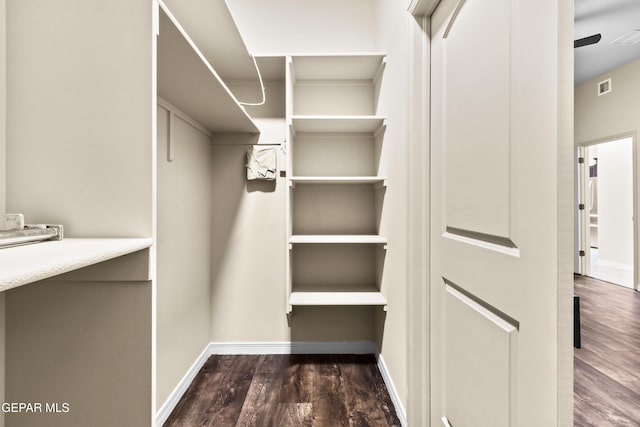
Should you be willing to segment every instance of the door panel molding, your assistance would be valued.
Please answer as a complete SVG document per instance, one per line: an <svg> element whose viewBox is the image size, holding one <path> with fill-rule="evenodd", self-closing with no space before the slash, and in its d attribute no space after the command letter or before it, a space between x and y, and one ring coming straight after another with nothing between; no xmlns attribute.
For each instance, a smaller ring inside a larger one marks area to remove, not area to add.
<svg viewBox="0 0 640 427"><path fill-rule="evenodd" d="M452 426L480 426L507 427L515 425L517 406L517 386L518 340L518 322L501 313L488 309L490 305L476 297L472 298L458 286L454 287L449 280L445 279L445 304L443 321L445 334L444 352L445 378L445 416Z"/></svg>
<svg viewBox="0 0 640 427"><path fill-rule="evenodd" d="M513 241L509 238L495 235L488 234L446 226L446 232L448 233L457 235L471 239L478 240L488 243L505 247L517 249L517 247Z"/></svg>
<svg viewBox="0 0 640 427"><path fill-rule="evenodd" d="M459 14L459 13L466 1L467 0L460 0L457 5L447 26L442 37L443 39L447 38L452 27Z"/></svg>
<svg viewBox="0 0 640 427"><path fill-rule="evenodd" d="M442 41L443 51L442 58L443 94L441 99L444 178L443 183L444 207L443 226L447 232L511 248L516 247L518 182L516 157L518 140L513 130L517 112L514 106L515 90L513 73L517 56L510 41L514 35L513 8L509 0L488 0L469 2L463 0L458 3L448 24Z"/></svg>
<svg viewBox="0 0 640 427"><path fill-rule="evenodd" d="M443 238L454 241L463 243L470 246L480 247L481 248L498 253L518 258L520 257L520 250L516 247L512 247L501 244L492 243L489 239L480 239L469 237L463 232L462 234L457 234L446 231L442 236Z"/></svg>
<svg viewBox="0 0 640 427"><path fill-rule="evenodd" d="M472 307L483 313L487 312L485 316L495 320L493 321L506 329L511 330L511 328L520 329L520 322L497 308L486 301L478 297L462 287L443 277L443 281L445 285L445 291L457 296L460 299Z"/></svg>

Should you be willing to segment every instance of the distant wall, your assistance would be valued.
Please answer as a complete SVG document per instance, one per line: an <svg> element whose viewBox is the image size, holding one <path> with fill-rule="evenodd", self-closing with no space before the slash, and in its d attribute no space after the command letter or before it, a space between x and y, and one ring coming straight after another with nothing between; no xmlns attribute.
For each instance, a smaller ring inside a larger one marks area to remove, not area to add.
<svg viewBox="0 0 640 427"><path fill-rule="evenodd" d="M593 142L631 133L637 137L640 129L640 70L640 60L637 60L575 87L575 144ZM612 79L612 92L601 96L597 96L597 84L608 78ZM640 194L636 192L636 209L640 213ZM640 149L636 154L636 165L640 166ZM640 180L636 177L636 189L640 192ZM636 254L637 261L640 254Z"/></svg>
<svg viewBox="0 0 640 427"><path fill-rule="evenodd" d="M636 60L611 72L595 78L575 87L575 139L576 143L588 142L621 134L627 132L636 131L640 129L640 82L640 60ZM597 84L608 78L612 78L612 92L601 96L597 96Z"/></svg>

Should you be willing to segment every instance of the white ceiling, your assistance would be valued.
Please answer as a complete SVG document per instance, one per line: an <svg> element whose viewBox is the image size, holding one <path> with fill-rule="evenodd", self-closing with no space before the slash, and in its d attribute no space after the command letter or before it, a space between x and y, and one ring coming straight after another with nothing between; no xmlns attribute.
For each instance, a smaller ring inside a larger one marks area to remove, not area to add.
<svg viewBox="0 0 640 427"><path fill-rule="evenodd" d="M592 35L598 33L602 33L602 40L597 44L574 49L575 55L575 84L579 84L640 58L640 43L632 46L611 45L612 41L634 30L640 30L640 0L575 0L575 23L574 34L576 39Z"/></svg>

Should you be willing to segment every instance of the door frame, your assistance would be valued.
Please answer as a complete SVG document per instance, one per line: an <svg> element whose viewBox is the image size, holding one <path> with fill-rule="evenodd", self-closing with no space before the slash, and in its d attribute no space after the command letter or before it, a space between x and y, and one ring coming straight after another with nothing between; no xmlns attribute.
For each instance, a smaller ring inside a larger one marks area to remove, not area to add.
<svg viewBox="0 0 640 427"><path fill-rule="evenodd" d="M408 8L409 41L409 63L410 69L408 134L409 138L408 157L408 242L407 253L408 257L407 270L408 283L407 296L407 383L408 387L407 402L407 416L408 426L430 426L430 420L430 280L430 131L430 86L431 82L430 71L430 16L437 6L440 0L412 0Z"/></svg>
<svg viewBox="0 0 640 427"><path fill-rule="evenodd" d="M430 347L430 280L430 224L429 220L430 202L430 41L430 14L435 8L439 0L414 0L409 7L408 24L409 28L408 35L410 73L408 134L409 138L408 154L408 220L407 275L408 279L407 298L407 383L408 387L407 402L407 416L408 426L428 426L430 418L430 365L429 361Z"/></svg>
<svg viewBox="0 0 640 427"><path fill-rule="evenodd" d="M638 180L637 163L638 165L637 134L636 130L583 142L577 142L576 147L579 153L581 149L583 158L587 147L629 138L632 138L632 184L633 200L632 204L633 208L633 289L638 291L638 269L639 265L638 258L638 244L639 240L638 217ZM587 217L586 209L579 211L580 220L579 233L580 250L585 251L585 259L581 261L581 273L586 275L590 270L589 246L587 243L589 240L589 220ZM582 202L586 201L586 169L588 165L585 164L584 169L579 175L580 182L579 189L579 198Z"/></svg>
<svg viewBox="0 0 640 427"><path fill-rule="evenodd" d="M408 133L409 137L408 164L409 185L408 194L408 272L407 313L408 341L407 345L408 425L430 426L430 338L431 334L430 313L430 212L431 206L430 183L430 111L431 101L430 90L431 80L430 63L431 59L430 18L441 0L411 0L407 9L414 22L410 22L409 39L409 63L410 69ZM559 278L565 276L573 271L573 205L573 44L559 47L560 58L559 65L564 71L558 93L564 101L558 108L563 119L559 121L558 137L564 142L558 153L558 162L565 166L560 170L558 192L561 202L558 206L558 216L563 219L558 247L563 259L559 261ZM573 301L568 297L573 291L573 283L566 283L559 279L558 297L558 388L557 415L558 425L573 425L573 350L571 346L573 326ZM573 2L561 2L558 13L565 17L571 16L571 24L560 34L564 39L573 40Z"/></svg>

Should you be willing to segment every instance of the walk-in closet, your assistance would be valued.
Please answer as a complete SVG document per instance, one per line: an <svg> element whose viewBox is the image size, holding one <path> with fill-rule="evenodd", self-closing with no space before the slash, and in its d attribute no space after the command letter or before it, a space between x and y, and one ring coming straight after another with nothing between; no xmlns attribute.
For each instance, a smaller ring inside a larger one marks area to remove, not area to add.
<svg viewBox="0 0 640 427"><path fill-rule="evenodd" d="M161 426L211 354L373 353L400 420L407 400L407 295L408 69L409 14L391 1L309 2L238 0L153 0L104 2L76 0L60 3L0 0L2 133L0 138L1 214L21 214L26 224L63 226L59 239L0 249L0 366L3 401L42 403L42 410L5 411L0 426ZM253 180L251 165L265 166L266 173Z"/></svg>

